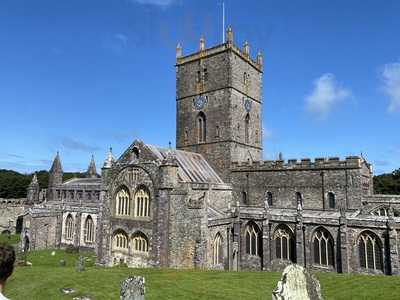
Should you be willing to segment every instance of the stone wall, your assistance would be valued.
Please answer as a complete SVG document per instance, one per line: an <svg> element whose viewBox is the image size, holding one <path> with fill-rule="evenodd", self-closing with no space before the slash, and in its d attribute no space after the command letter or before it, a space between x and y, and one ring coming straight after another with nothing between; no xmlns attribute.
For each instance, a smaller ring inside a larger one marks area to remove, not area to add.
<svg viewBox="0 0 400 300"><path fill-rule="evenodd" d="M25 209L24 204L26 199L0 199L0 233L5 231L9 231L11 233L16 233L17 225L17 221L18 217L23 218L24 213Z"/></svg>

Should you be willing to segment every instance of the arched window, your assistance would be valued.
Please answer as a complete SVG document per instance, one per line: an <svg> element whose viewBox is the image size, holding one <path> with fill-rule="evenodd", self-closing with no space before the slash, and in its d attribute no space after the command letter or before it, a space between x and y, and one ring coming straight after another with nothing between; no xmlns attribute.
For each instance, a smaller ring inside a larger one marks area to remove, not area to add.
<svg viewBox="0 0 400 300"><path fill-rule="evenodd" d="M65 224L65 239L68 240L72 240L74 235L74 220L71 214L69 214L66 219Z"/></svg>
<svg viewBox="0 0 400 300"><path fill-rule="evenodd" d="M272 206L273 204L273 196L272 192L269 192L269 190L266 194L266 200L268 204L268 206Z"/></svg>
<svg viewBox="0 0 400 300"><path fill-rule="evenodd" d="M135 212L134 216L137 217L150 217L150 201L149 194L146 189L142 188L141 188L136 192L135 197Z"/></svg>
<svg viewBox="0 0 400 300"><path fill-rule="evenodd" d="M247 114L245 118L245 143L249 143L249 136L250 118L249 114Z"/></svg>
<svg viewBox="0 0 400 300"><path fill-rule="evenodd" d="M301 193L300 192L296 192L296 199L297 207L299 208L303 208L303 197Z"/></svg>
<svg viewBox="0 0 400 300"><path fill-rule="evenodd" d="M259 249L260 245L259 236L259 231L256 225L252 223L250 223L246 228L246 253L250 255L259 255Z"/></svg>
<svg viewBox="0 0 400 300"><path fill-rule="evenodd" d="M92 218L90 215L86 217L84 228L84 239L85 243L93 243L94 241L94 223Z"/></svg>
<svg viewBox="0 0 400 300"><path fill-rule="evenodd" d="M333 209L334 208L336 207L336 203L335 194L333 192L329 192L328 195L328 202L329 208Z"/></svg>
<svg viewBox="0 0 400 300"><path fill-rule="evenodd" d="M132 250L135 252L140 252L147 253L149 250L147 237L142 233L137 232L132 238Z"/></svg>
<svg viewBox="0 0 400 300"><path fill-rule="evenodd" d="M198 139L199 143L207 142L206 141L206 130L207 126L206 121L206 117L204 113L202 112L201 111L198 115L197 122Z"/></svg>
<svg viewBox="0 0 400 300"><path fill-rule="evenodd" d="M217 234L214 239L213 248L213 264L215 265L222 264L223 262L223 254L222 241L222 237L219 232Z"/></svg>
<svg viewBox="0 0 400 300"><path fill-rule="evenodd" d="M220 137L220 128L217 124L216 128L215 137L218 138Z"/></svg>
<svg viewBox="0 0 400 300"><path fill-rule="evenodd" d="M119 231L114 235L113 240L113 249L116 250L123 250L127 251L128 249L128 239L127 234L123 231Z"/></svg>
<svg viewBox="0 0 400 300"><path fill-rule="evenodd" d="M290 260L294 262L295 252L295 243L293 234L287 226L283 225L280 225L275 231L273 237L275 245L275 256L277 259L284 260Z"/></svg>
<svg viewBox="0 0 400 300"><path fill-rule="evenodd" d="M115 212L116 216L128 216L130 215L131 207L130 203L131 203L129 194L126 189L122 189L117 193L115 203L116 203Z"/></svg>
<svg viewBox="0 0 400 300"><path fill-rule="evenodd" d="M389 216L389 207L383 206L377 209L372 212L373 215L382 216Z"/></svg>
<svg viewBox="0 0 400 300"><path fill-rule="evenodd" d="M376 271L376 270L383 271L382 245L380 240L378 236L371 232L365 231L360 235L358 243L359 253L360 267L366 269Z"/></svg>
<svg viewBox="0 0 400 300"><path fill-rule="evenodd" d="M333 238L327 230L320 228L315 233L313 239L314 262L314 264L326 266L334 266L334 245Z"/></svg>

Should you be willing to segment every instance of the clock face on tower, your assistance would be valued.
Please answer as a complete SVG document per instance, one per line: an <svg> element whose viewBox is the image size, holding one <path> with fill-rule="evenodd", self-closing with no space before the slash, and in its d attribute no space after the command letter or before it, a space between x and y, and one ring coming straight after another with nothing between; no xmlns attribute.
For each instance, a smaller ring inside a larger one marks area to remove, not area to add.
<svg viewBox="0 0 400 300"><path fill-rule="evenodd" d="M249 113L252 107L252 103L250 99L246 99L244 103L245 110Z"/></svg>
<svg viewBox="0 0 400 300"><path fill-rule="evenodd" d="M207 98L204 96L197 96L194 100L194 105L197 110L199 110L203 109L205 105L207 102Z"/></svg>

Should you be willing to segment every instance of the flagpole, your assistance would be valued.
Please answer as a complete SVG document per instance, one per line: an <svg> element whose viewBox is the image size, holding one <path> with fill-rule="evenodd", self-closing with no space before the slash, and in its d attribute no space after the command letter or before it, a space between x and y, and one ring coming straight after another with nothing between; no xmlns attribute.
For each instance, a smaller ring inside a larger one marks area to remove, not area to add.
<svg viewBox="0 0 400 300"><path fill-rule="evenodd" d="M225 6L223 1L222 3L222 20L223 18L222 23L222 42L225 43Z"/></svg>

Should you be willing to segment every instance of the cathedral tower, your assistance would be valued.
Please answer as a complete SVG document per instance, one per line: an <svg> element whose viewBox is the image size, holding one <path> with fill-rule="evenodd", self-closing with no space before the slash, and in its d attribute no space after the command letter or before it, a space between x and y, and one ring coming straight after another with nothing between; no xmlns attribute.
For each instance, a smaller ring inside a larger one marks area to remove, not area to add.
<svg viewBox="0 0 400 300"><path fill-rule="evenodd" d="M245 43L241 50L233 44L233 33L230 27L227 32L227 42L210 48L206 48L204 38L200 39L199 51L190 55L182 56L182 49L179 44L176 50L176 96L177 106L176 148L184 150L201 153L226 182L230 182L230 166L233 161L251 161L262 160L262 99L261 95L262 83L262 55L258 54L256 60L251 59L249 43Z"/></svg>

